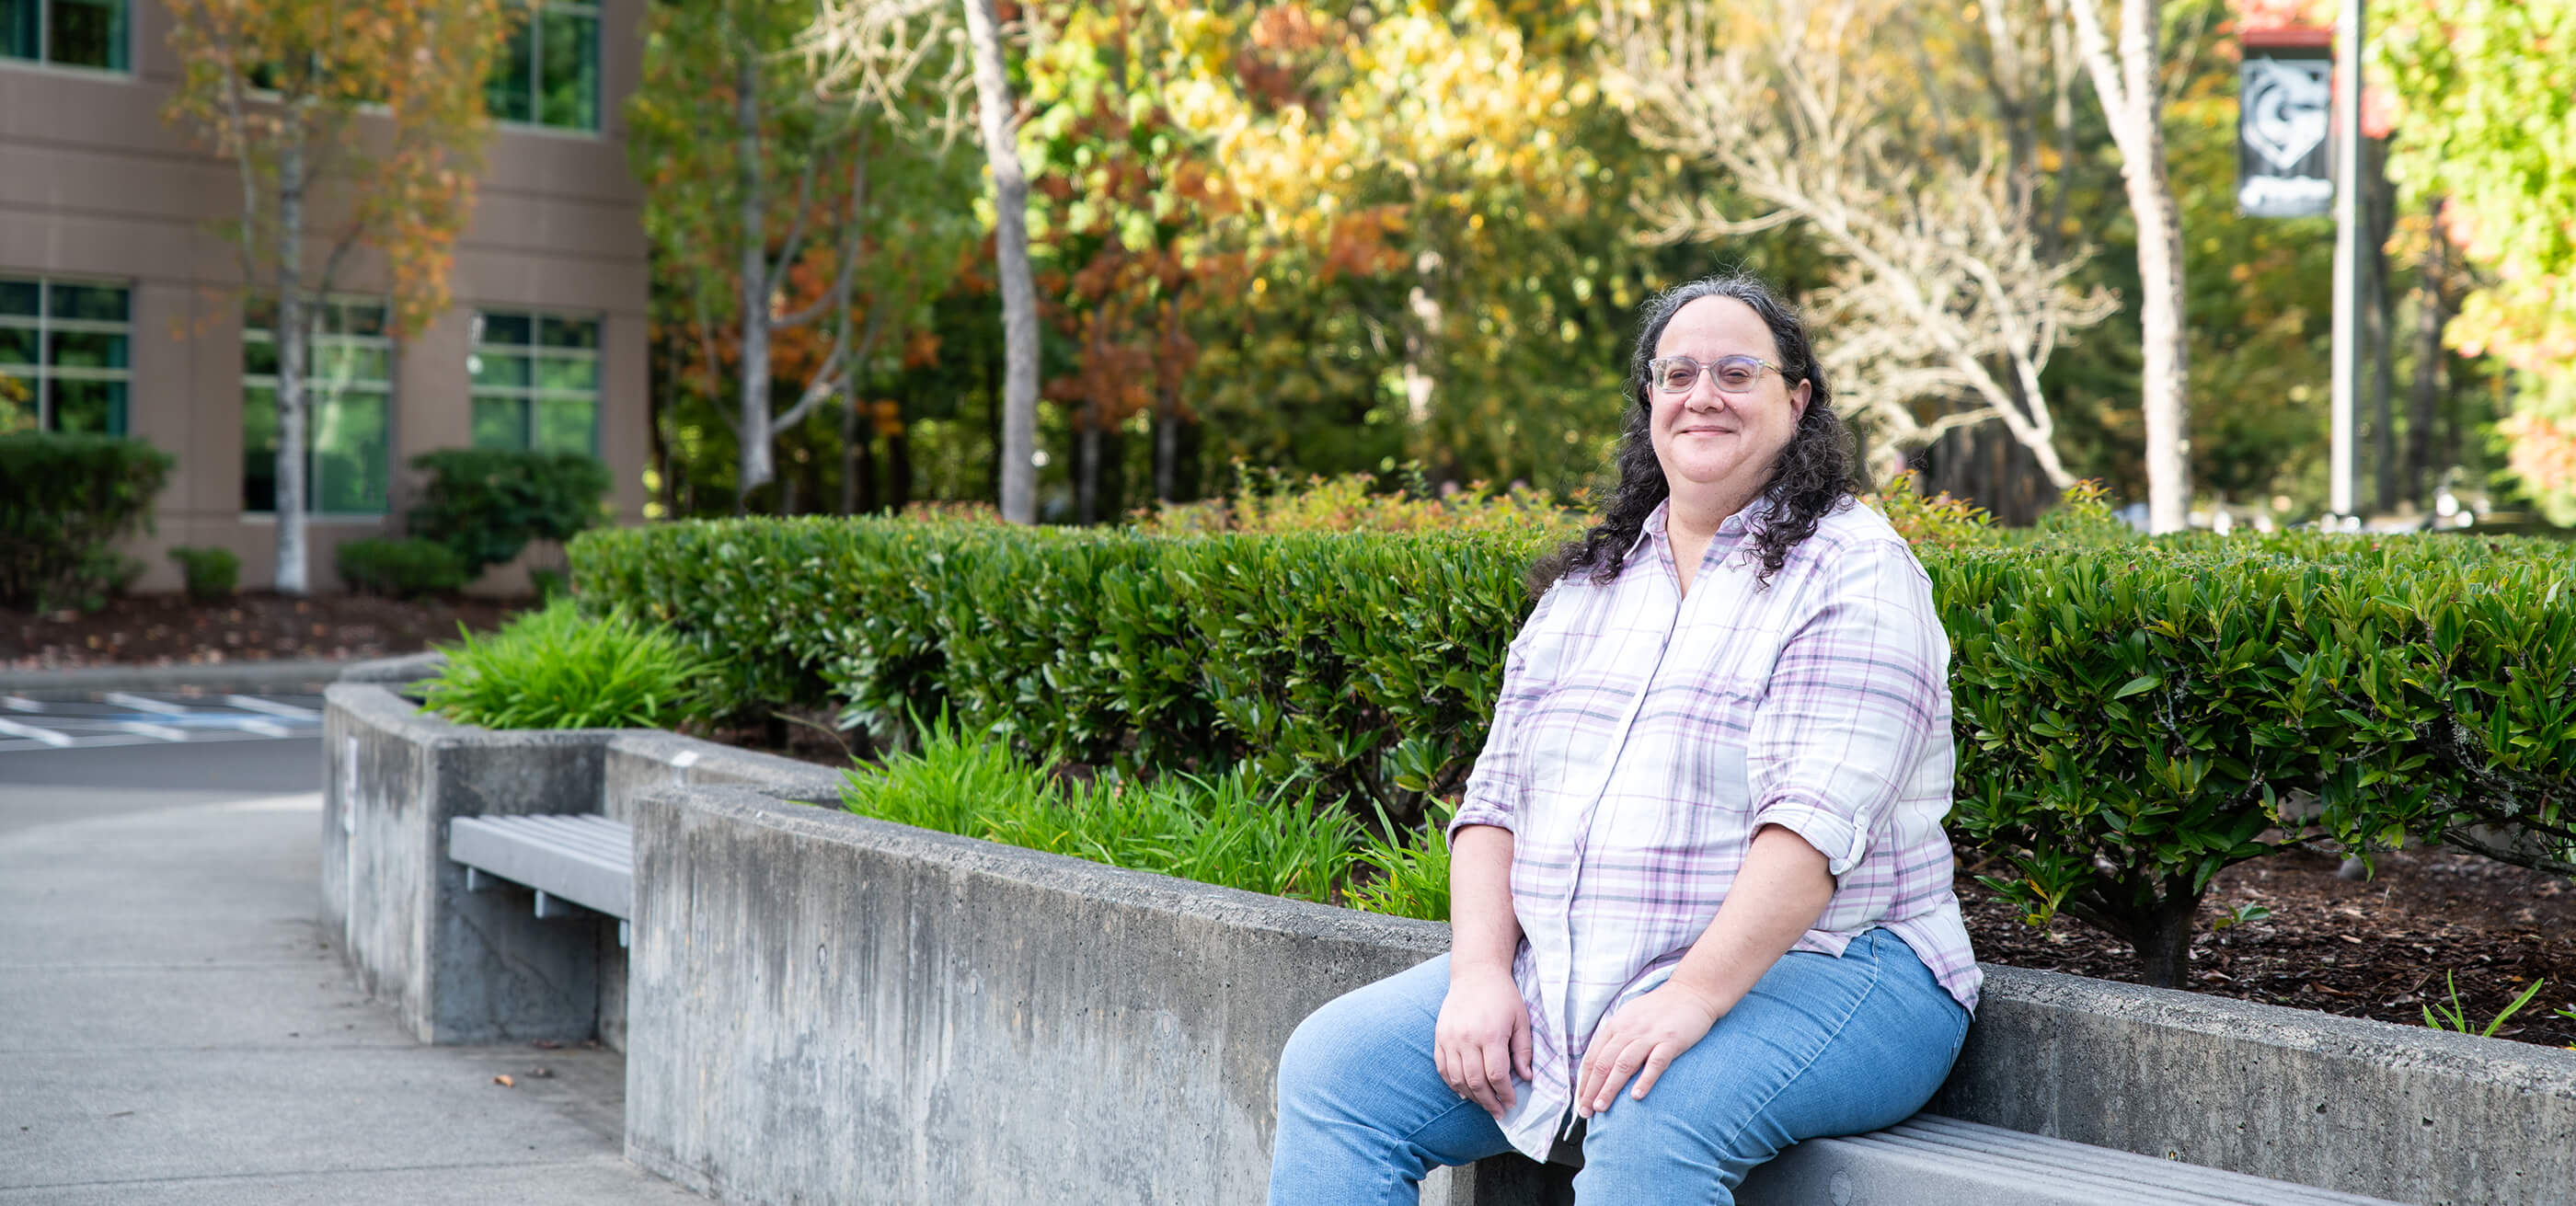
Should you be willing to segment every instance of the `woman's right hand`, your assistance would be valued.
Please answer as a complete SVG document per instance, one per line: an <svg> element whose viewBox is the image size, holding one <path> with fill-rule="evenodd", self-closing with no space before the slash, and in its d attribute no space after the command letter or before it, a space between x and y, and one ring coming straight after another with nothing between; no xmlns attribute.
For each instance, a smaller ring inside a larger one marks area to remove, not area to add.
<svg viewBox="0 0 2576 1206"><path fill-rule="evenodd" d="M1455 971L1435 1029L1435 1062L1442 1079L1463 1097L1473 1101L1498 1118L1515 1102L1514 1075L1525 1082L1531 1078L1531 1031L1526 1004L1508 971Z"/></svg>

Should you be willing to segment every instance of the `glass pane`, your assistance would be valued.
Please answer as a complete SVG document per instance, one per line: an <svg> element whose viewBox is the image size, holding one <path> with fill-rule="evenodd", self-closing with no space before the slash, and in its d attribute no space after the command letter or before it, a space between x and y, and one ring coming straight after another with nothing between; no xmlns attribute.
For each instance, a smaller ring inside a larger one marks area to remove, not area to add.
<svg viewBox="0 0 2576 1206"><path fill-rule="evenodd" d="M338 333L379 338L385 333L385 306L370 303L345 303L332 306L329 329Z"/></svg>
<svg viewBox="0 0 2576 1206"><path fill-rule="evenodd" d="M34 317L40 314L41 291L38 282L27 280L0 280L0 314ZM1 5L10 0L0 0Z"/></svg>
<svg viewBox="0 0 2576 1206"><path fill-rule="evenodd" d="M243 372L249 375L274 376L277 370L278 350L274 341L264 336L245 336L243 351Z"/></svg>
<svg viewBox="0 0 2576 1206"><path fill-rule="evenodd" d="M243 510L247 512L273 512L275 508L275 461L279 438L274 391L268 388L246 386L243 391Z"/></svg>
<svg viewBox="0 0 2576 1206"><path fill-rule="evenodd" d="M313 379L319 382L338 384L383 382L389 379L389 351L381 347L326 341L318 344L313 350L314 362Z"/></svg>
<svg viewBox="0 0 2576 1206"><path fill-rule="evenodd" d="M474 400L472 420L472 443L474 447L522 450L526 448L525 401L517 399L498 399L480 398Z"/></svg>
<svg viewBox="0 0 2576 1206"><path fill-rule="evenodd" d="M541 319L539 343L549 347L595 349L598 345L598 323L594 320L550 318Z"/></svg>
<svg viewBox="0 0 2576 1206"><path fill-rule="evenodd" d="M540 17L538 85L541 109L537 121L544 125L584 130L598 129L598 48L597 17L586 13L544 12Z"/></svg>
<svg viewBox="0 0 2576 1206"><path fill-rule="evenodd" d="M595 403L579 402L549 400L536 403L534 442L536 450L552 452L573 452L595 455Z"/></svg>
<svg viewBox="0 0 2576 1206"><path fill-rule="evenodd" d="M57 380L46 383L52 395L51 411L54 430L58 431L121 435L125 428L126 383L115 381Z"/></svg>
<svg viewBox="0 0 2576 1206"><path fill-rule="evenodd" d="M49 333L51 363L57 368L81 368L122 369L127 367L127 335L96 332L55 330Z"/></svg>
<svg viewBox="0 0 2576 1206"><path fill-rule="evenodd" d="M495 119L524 122L531 120L534 107L532 82L534 25L521 11L510 14L514 29L485 86L488 114Z"/></svg>
<svg viewBox="0 0 2576 1206"><path fill-rule="evenodd" d="M38 363L38 334L33 328L0 326L0 364L34 365Z"/></svg>
<svg viewBox="0 0 2576 1206"><path fill-rule="evenodd" d="M487 350L469 355L469 369L474 385L478 387L525 387L529 382L529 356Z"/></svg>
<svg viewBox="0 0 2576 1206"><path fill-rule="evenodd" d="M483 344L506 345L526 345L531 343L531 318L523 314L483 312L477 314L475 342Z"/></svg>
<svg viewBox="0 0 2576 1206"><path fill-rule="evenodd" d="M243 325L246 330L273 330L275 326L276 304L272 296L263 294L245 297Z"/></svg>
<svg viewBox="0 0 2576 1206"><path fill-rule="evenodd" d="M22 378L0 373L0 434L34 428L38 420L34 382L31 378Z"/></svg>
<svg viewBox="0 0 2576 1206"><path fill-rule="evenodd" d="M50 317L58 319L110 322L125 322L128 317L128 291L120 287L54 283L48 286L50 297Z"/></svg>
<svg viewBox="0 0 2576 1206"><path fill-rule="evenodd" d="M53 0L50 35L52 43L49 58L55 63L103 68L122 71L128 68L125 24L127 0Z"/></svg>
<svg viewBox="0 0 2576 1206"><path fill-rule="evenodd" d="M541 390L595 392L597 381L597 361L589 357L543 356L538 358L536 384Z"/></svg>
<svg viewBox="0 0 2576 1206"><path fill-rule="evenodd" d="M387 403L383 394L366 393L332 399L315 408L310 461L315 476L310 491L315 511L340 514L381 512L385 507L386 421Z"/></svg>
<svg viewBox="0 0 2576 1206"><path fill-rule="evenodd" d="M45 0L0 0L0 57L31 59L39 58L39 7Z"/></svg>

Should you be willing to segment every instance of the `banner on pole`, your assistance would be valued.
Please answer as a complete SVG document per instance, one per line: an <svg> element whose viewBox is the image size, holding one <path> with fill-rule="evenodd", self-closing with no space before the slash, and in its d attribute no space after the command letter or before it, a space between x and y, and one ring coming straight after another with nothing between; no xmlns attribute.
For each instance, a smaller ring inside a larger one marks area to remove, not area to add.
<svg viewBox="0 0 2576 1206"><path fill-rule="evenodd" d="M2238 204L2243 215L2267 217L2304 217L2331 213L2335 190L2331 138L2332 63L2330 30L2295 28L2244 31L2240 72Z"/></svg>

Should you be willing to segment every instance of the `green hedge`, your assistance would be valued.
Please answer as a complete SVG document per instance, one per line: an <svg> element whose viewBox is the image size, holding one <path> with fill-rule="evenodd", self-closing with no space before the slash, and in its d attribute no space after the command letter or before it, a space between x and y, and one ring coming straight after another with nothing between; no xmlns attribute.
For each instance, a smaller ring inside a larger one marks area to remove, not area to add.
<svg viewBox="0 0 2576 1206"><path fill-rule="evenodd" d="M0 435L0 606L46 610L68 606L94 611L142 570L141 564L114 551L118 540L150 528L151 507L175 460L139 439L98 435L20 432Z"/></svg>
<svg viewBox="0 0 2576 1206"><path fill-rule="evenodd" d="M2042 919L2063 909L2130 937L2158 983L2179 978L2197 902L2217 869L2305 838L2364 852L2408 836L2449 838L2573 874L2576 705L2576 552L2552 542L2447 537L2107 540L2089 533L1924 549L1953 649L1953 692L1961 759L1954 833L2017 869L1988 881ZM1519 575L1549 539L1488 534L1176 536L874 520L755 519L590 532L571 546L583 606L623 606L662 621L722 663L726 702L846 706L845 720L900 742L909 710L949 707L968 731L1012 737L1034 754L1140 768L1204 770L1248 762L1267 776L1302 770L1405 821L1458 788L1483 738L1507 643L1528 611Z"/></svg>

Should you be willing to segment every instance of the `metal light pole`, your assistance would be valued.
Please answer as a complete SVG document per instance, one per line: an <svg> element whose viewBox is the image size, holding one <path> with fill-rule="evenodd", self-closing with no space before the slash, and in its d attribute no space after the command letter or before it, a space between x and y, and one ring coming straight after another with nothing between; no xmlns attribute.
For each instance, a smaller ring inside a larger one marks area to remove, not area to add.
<svg viewBox="0 0 2576 1206"><path fill-rule="evenodd" d="M2361 376L2360 301L2363 226L2360 177L2362 162L2361 105L2364 0L2342 0L2337 32L2334 105L2335 210L2337 223L2334 287L2329 511L2336 517L2356 516L2358 393Z"/></svg>

